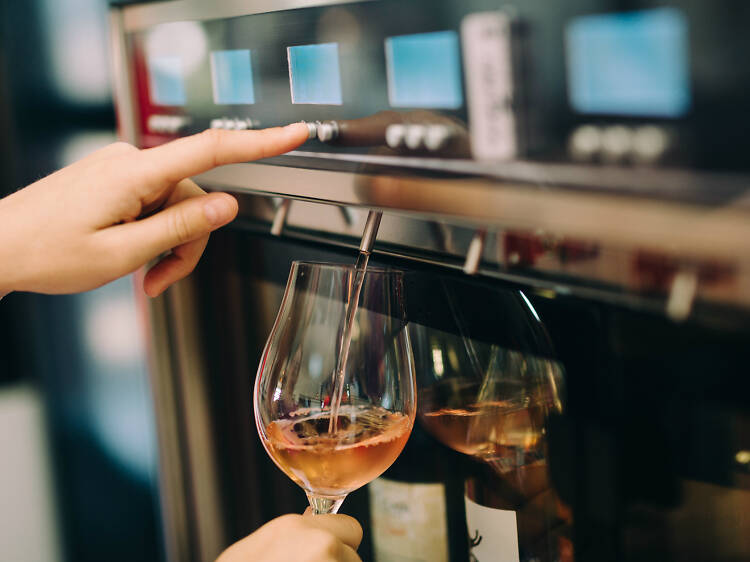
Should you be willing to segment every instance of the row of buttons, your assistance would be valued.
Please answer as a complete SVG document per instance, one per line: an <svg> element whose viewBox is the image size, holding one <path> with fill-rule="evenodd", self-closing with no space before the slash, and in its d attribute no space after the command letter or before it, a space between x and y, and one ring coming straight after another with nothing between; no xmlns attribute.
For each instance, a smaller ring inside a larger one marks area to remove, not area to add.
<svg viewBox="0 0 750 562"><path fill-rule="evenodd" d="M455 137L457 133L456 129L448 125L434 124L427 125L417 124L392 124L387 127L386 132L386 142L389 147L395 149L405 147L411 150L418 150L425 149L429 151L439 151L446 147L449 142Z"/></svg>
<svg viewBox="0 0 750 562"><path fill-rule="evenodd" d="M587 162L599 159L607 163L621 163L632 161L641 164L650 164L658 162L670 148L671 141L669 133L663 128L653 125L646 125L633 128L622 125L617 125L602 127L591 125L583 125L575 130L571 135L569 141L569 152L576 161Z"/></svg>
<svg viewBox="0 0 750 562"><path fill-rule="evenodd" d="M223 117L221 118L216 118L211 120L210 125L211 129L240 130L248 130L260 128L260 122L249 118L231 118Z"/></svg>
<svg viewBox="0 0 750 562"><path fill-rule="evenodd" d="M150 132L161 134L177 134L186 128L191 122L190 118L184 116L166 115L151 115L148 120L148 128Z"/></svg>

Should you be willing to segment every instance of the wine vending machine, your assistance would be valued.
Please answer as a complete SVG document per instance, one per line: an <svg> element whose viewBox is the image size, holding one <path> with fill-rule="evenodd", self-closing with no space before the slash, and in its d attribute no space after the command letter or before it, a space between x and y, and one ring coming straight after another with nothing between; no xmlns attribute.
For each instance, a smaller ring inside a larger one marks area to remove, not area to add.
<svg viewBox="0 0 750 562"><path fill-rule="evenodd" d="M416 421L401 456L381 476L348 496L341 509L364 525L361 559L379 562L725 561L750 560L750 164L746 131L750 130L749 8L742 2L685 0L508 0L175 0L113 3L111 13L113 71L120 136L143 149L208 129L250 130L306 121L311 137L299 150L261 161L220 167L194 179L205 189L230 191L240 200L240 216L213 237L195 274L142 308L150 333L151 380L159 438L160 506L167 560L206 562L278 514L304 511L306 495L269 460L256 431L252 397L257 367L281 304L292 261L354 264L370 211L383 213L370 264L402 272L398 301L416 381ZM296 366L311 377L328 376L330 358L307 352Z"/></svg>

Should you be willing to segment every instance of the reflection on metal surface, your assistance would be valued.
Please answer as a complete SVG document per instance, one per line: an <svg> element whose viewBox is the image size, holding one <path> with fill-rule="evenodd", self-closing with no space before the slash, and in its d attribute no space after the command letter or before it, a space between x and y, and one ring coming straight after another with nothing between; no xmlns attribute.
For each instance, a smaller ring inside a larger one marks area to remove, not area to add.
<svg viewBox="0 0 750 562"><path fill-rule="evenodd" d="M220 480L217 473L213 420L205 379L206 368L201 335L202 325L198 318L197 304L192 280L188 279L171 288L167 295L173 319L170 347L175 362L172 374L181 410L182 435L187 445L184 452L192 469L188 474L189 510L194 535L199 538L193 548L201 561L214 561L226 546L226 525L220 507Z"/></svg>
<svg viewBox="0 0 750 562"><path fill-rule="evenodd" d="M478 274L525 284L546 295L568 294L613 303L619 303L664 314L674 269L667 269L658 261L645 261L638 246L611 242L593 244L585 242L585 238L545 235L542 239L534 229L501 229L496 236L487 236ZM385 213L379 233L377 254L400 257L459 270L463 268L475 228L468 222L443 216L438 223L421 215L394 211ZM354 211L354 221L350 223L344 219L337 206L298 200L290 211L284 237L357 249L363 229L365 213ZM686 263L698 268L701 280L695 302L750 306L750 264L740 258L732 261L694 259ZM242 196L244 224L264 231L273 219L273 211L266 202L269 197ZM508 248L522 252L523 260L514 265ZM541 245L538 251L528 244L520 246L518 240L538 240ZM666 265L673 264L680 265L681 261L669 261Z"/></svg>
<svg viewBox="0 0 750 562"><path fill-rule="evenodd" d="M125 14L125 31L134 31L161 23L185 19L196 20L203 20L234 17L243 15L279 11L298 8L375 1L373 0L256 0L251 4L244 0L226 0L217 5L212 2L208 3L202 0L179 0L175 1L164 1L124 8Z"/></svg>
<svg viewBox="0 0 750 562"><path fill-rule="evenodd" d="M443 215L460 224L492 224L506 227L540 229L554 233L629 247L660 249L679 255L734 260L739 256L750 255L750 223L747 212L730 206L720 211L657 201L545 189L519 182L496 182L488 180L455 178L430 179L297 169L256 164L239 164L220 168L199 176L196 180L206 187L218 187L243 192L290 197L306 200L407 212L423 218Z"/></svg>
<svg viewBox="0 0 750 562"><path fill-rule="evenodd" d="M137 111L134 100L132 79L125 36L123 30L123 20L121 11L112 9L109 17L110 31L110 51L113 80L113 90L118 120L118 134L121 140L133 144L137 142L138 132L136 115Z"/></svg>

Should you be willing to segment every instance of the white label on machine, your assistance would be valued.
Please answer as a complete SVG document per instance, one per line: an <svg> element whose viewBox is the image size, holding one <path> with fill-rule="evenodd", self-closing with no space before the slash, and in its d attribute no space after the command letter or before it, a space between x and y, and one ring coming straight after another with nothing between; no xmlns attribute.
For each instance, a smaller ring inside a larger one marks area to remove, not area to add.
<svg viewBox="0 0 750 562"><path fill-rule="evenodd" d="M462 35L469 118L473 157L479 160L505 160L514 158L518 151L516 120L513 104L513 71L510 17L500 12L482 12L467 16L462 23Z"/></svg>
<svg viewBox="0 0 750 562"><path fill-rule="evenodd" d="M478 562L519 562L520 558L519 554L516 513L512 511L491 508L480 505L465 497L467 528L469 536L471 560Z"/></svg>

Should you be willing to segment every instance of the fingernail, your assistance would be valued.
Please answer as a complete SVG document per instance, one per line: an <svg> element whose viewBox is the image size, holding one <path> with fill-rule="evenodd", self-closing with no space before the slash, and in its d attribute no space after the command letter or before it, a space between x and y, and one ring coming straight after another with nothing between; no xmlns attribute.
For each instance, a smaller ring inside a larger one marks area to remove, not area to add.
<svg viewBox="0 0 750 562"><path fill-rule="evenodd" d="M204 204L203 208L204 214L207 220L211 225L216 226L222 225L228 222L232 219L233 211L233 207L230 202L223 198L218 198Z"/></svg>

